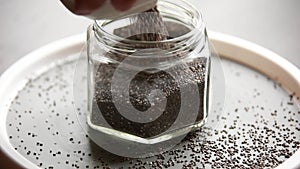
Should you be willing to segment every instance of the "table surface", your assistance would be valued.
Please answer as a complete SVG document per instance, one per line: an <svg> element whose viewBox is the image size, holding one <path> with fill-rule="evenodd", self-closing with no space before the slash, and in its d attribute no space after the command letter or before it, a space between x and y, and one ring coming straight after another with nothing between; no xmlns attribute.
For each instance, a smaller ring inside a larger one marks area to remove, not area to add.
<svg viewBox="0 0 300 169"><path fill-rule="evenodd" d="M249 1L233 0L222 1L218 0L188 0L193 4L201 11L208 29L211 30L233 35L250 41L256 43L273 51L284 57L300 68L300 57L298 56L300 40L300 0L253 0ZM38 48L46 44L59 39L86 31L87 26L92 23L92 21L72 14L65 9L58 1L48 0L38 1L40 0L12 0L6 1L2 0L0 3L0 19L1 23L0 30L0 74L12 64L21 57ZM3 158L0 152L1 162L3 164Z"/></svg>

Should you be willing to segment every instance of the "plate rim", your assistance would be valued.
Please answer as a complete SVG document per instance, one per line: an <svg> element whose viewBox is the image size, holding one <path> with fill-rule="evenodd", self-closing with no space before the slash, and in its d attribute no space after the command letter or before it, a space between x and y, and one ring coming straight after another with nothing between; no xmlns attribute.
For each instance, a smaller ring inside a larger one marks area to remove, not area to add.
<svg viewBox="0 0 300 169"><path fill-rule="evenodd" d="M9 142L6 129L6 117L10 104L13 98L4 98L2 93L7 93L7 87L13 88L17 91L10 91L10 96L15 96L18 92L26 83L29 73L34 73L31 71L36 69L29 68L31 65L36 64L51 56L51 60L55 60L52 55L59 54L59 55L54 58L59 59L61 55L71 54L73 52L77 52L85 43L86 33L75 35L55 41L32 52L26 55L12 65L0 75L0 119L5 122L5 123L0 123L0 150L17 164L26 168L39 168L37 165L28 160L14 149ZM264 74L271 78L273 80L280 82L284 87L291 91L295 91L295 95L299 97L300 95L300 70L294 65L284 58L273 52L265 48L253 43L234 36L216 32L208 31L209 38L221 56L225 58L239 63L251 68ZM277 169L294 168L300 167L300 161L296 158L300 156L300 149L298 149L291 157L275 168ZM22 81L13 87L9 84L17 77L21 77ZM46 67L41 66L37 70L41 73ZM259 65L254 63L259 62ZM271 64L266 66L266 63ZM276 69L271 71L270 70L276 68Z"/></svg>

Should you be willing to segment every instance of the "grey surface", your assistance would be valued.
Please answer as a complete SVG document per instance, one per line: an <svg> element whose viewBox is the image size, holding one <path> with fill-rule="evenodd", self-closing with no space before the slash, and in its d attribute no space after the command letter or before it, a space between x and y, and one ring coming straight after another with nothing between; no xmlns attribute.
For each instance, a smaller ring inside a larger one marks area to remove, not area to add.
<svg viewBox="0 0 300 169"><path fill-rule="evenodd" d="M300 57L298 56L300 40L300 0L253 0L249 1L233 0L219 1L221 0L188 0L199 8L202 12L208 29L237 36L256 43L274 51L292 62L300 68ZM0 0L0 19L1 23L0 32L0 74L11 64L24 55L50 42L75 34L84 32L88 26L92 21L81 17L75 16L66 10L59 1L49 0L8 0Z"/></svg>

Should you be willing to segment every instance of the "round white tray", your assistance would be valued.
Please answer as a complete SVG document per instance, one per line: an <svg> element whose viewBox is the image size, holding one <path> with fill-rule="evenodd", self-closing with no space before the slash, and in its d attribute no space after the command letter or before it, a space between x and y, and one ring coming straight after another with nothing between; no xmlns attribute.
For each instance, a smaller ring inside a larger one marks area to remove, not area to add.
<svg viewBox="0 0 300 169"><path fill-rule="evenodd" d="M41 160L35 156L29 156L24 155L24 146L22 147L22 143L27 141L18 137L19 145L23 152L19 152L16 141L11 141L12 137L9 133L11 131L10 126L24 126L33 124L21 124L10 123L12 119L7 118L11 110L12 101L16 100L16 96L24 89L30 79L34 80L41 77L46 72L65 63L66 57L71 58L79 54L85 42L85 35L78 35L55 42L48 45L29 54L21 59L9 68L0 78L0 144L2 151L20 165L26 168L39 168L38 165L42 165L42 168L49 167L37 162L43 160L41 154L47 149L35 153L41 156ZM209 36L216 49L223 58L229 59L251 68L262 73L279 84L285 89L283 93L286 97L293 93L292 97L297 99L293 100L294 109L299 110L298 104L299 104L300 88L300 70L286 60L274 53L257 45L231 36L213 32L209 32ZM299 148L292 156L276 168L300 168L300 163L299 158L300 156ZM241 66L232 66L227 71L238 69L242 72L251 72ZM228 92L236 93L240 93L240 101L243 101L242 89L235 89ZM249 82L239 83L242 85L254 85L248 77ZM32 144L28 143L27 149L36 144L39 140L35 140ZM21 131L26 135L34 133L33 131ZM54 166L64 163L56 159ZM31 100L28 98L33 105L37 104L38 100ZM256 77L264 77L252 70ZM300 136L299 130L296 133L298 141ZM71 112L67 116L73 116L76 114ZM258 90L262 86L253 86ZM47 134L42 139L47 140ZM265 84L268 86L273 87L271 84ZM281 88L273 82L276 87ZM296 114L298 120L300 115ZM244 76L251 76L249 73ZM234 72L240 76L239 72ZM300 125L297 120L296 125ZM64 151L64 147L59 147ZM227 62L226 66L231 64ZM225 104L225 113L227 108ZM69 164L63 164L71 167ZM65 153L61 152L57 155ZM56 129L61 129L57 126ZM271 98L276 100L277 98ZM33 128L37 127L33 125ZM56 132L62 132L59 130Z"/></svg>

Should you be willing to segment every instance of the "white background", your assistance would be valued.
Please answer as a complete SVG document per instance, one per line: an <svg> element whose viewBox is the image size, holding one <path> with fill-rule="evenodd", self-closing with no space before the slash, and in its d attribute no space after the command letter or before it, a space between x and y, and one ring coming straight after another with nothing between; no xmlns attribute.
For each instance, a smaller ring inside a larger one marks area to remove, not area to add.
<svg viewBox="0 0 300 169"><path fill-rule="evenodd" d="M270 49L289 60L300 68L300 59L299 55L300 49L300 0L217 0L188 0L201 10L208 29L233 35L256 43ZM10 65L19 58L32 51L48 43L68 36L84 32L88 26L92 21L72 14L66 10L58 0L0 0L0 72L1 73Z"/></svg>

